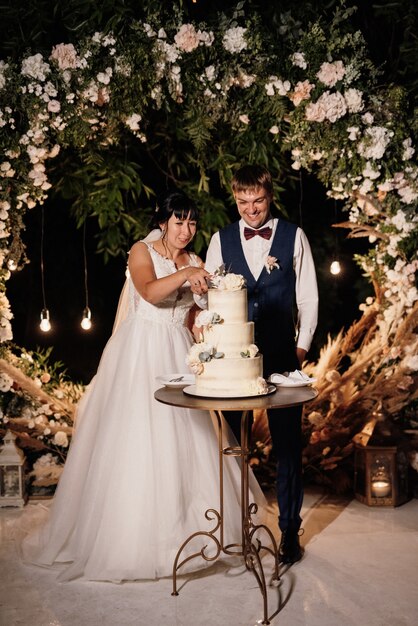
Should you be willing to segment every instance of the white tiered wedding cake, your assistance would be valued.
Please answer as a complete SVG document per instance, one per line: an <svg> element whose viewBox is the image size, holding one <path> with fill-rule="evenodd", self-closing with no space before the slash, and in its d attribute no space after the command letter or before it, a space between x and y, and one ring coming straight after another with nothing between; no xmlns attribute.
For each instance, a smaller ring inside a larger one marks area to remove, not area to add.
<svg viewBox="0 0 418 626"><path fill-rule="evenodd" d="M196 326L201 329L201 341L192 346L187 357L187 363L196 376L195 388L198 395L214 397L238 397L251 396L268 393L268 386L262 375L263 368L262 357L254 343L254 323L248 321L247 304L247 292L243 276L231 273L214 275L208 294L208 309L201 312L196 319Z"/></svg>

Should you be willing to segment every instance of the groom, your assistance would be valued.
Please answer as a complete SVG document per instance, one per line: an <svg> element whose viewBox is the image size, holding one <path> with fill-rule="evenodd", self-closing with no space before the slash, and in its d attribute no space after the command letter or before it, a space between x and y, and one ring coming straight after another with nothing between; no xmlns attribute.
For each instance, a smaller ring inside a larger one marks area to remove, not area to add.
<svg viewBox="0 0 418 626"><path fill-rule="evenodd" d="M270 172L262 166L246 165L237 171L232 180L232 190L241 219L213 235L208 249L205 267L211 274L223 263L228 271L243 275L246 280L248 296L248 319L255 322L255 342L263 356L265 378L276 372L292 371L301 367L312 340L317 323L318 297L315 269L309 244L303 231L295 225L281 219L273 218L270 212L270 204L273 198L273 186ZM303 551L299 543L300 515L303 497L302 472L302 447L301 426L302 406L268 411L268 417L274 452L277 458L277 495L279 510L279 526L282 534L279 550L279 558L282 563L293 563L302 559ZM226 412L226 417L236 437L240 440L240 413ZM297 319L293 319L296 305Z"/></svg>

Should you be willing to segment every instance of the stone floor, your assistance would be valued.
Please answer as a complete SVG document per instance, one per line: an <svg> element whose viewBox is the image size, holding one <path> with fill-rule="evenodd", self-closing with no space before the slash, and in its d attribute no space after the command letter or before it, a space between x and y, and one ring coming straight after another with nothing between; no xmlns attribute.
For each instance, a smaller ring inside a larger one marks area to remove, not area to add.
<svg viewBox="0 0 418 626"><path fill-rule="evenodd" d="M301 539L306 551L303 560L291 567L281 568L281 584L268 590L268 611L272 626L415 626L418 622L418 499L413 500L397 508L370 508L354 500L328 496L311 488L306 494L303 511L305 533ZM13 537L13 530L22 512L16 509L1 509L0 514L0 626L254 626L263 622L263 602L255 577L244 568L240 560L218 561L212 568L192 577L179 579L180 593L178 597L171 597L172 581L168 579L152 582L138 582L121 584L74 582L56 583L56 572L21 564ZM263 560L266 573L272 572L271 557L267 555ZM273 504L268 511L273 529L277 512Z"/></svg>

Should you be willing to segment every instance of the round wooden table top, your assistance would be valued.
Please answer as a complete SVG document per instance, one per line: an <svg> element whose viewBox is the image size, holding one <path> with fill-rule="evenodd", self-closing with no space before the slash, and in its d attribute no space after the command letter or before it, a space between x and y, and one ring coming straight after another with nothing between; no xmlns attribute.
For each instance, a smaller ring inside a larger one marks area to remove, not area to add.
<svg viewBox="0 0 418 626"><path fill-rule="evenodd" d="M223 411L234 410L252 410L275 409L301 405L306 403L316 398L318 394L317 390L309 386L299 387L277 387L273 393L241 398L209 398L201 396L191 395L184 393L183 388L177 388L163 387L158 389L154 395L155 399L165 404L191 409L208 410L219 410Z"/></svg>

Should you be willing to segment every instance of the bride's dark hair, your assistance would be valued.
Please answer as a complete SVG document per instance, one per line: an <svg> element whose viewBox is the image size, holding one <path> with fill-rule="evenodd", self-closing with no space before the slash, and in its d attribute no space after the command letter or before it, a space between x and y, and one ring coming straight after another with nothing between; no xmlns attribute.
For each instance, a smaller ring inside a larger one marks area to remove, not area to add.
<svg viewBox="0 0 418 626"><path fill-rule="evenodd" d="M156 207L152 220L151 226L156 229L160 224L165 223L170 219L173 214L179 219L184 219L188 217L191 220L197 221L198 217L198 212L196 207L192 201L181 191L174 190L162 194L157 198Z"/></svg>

